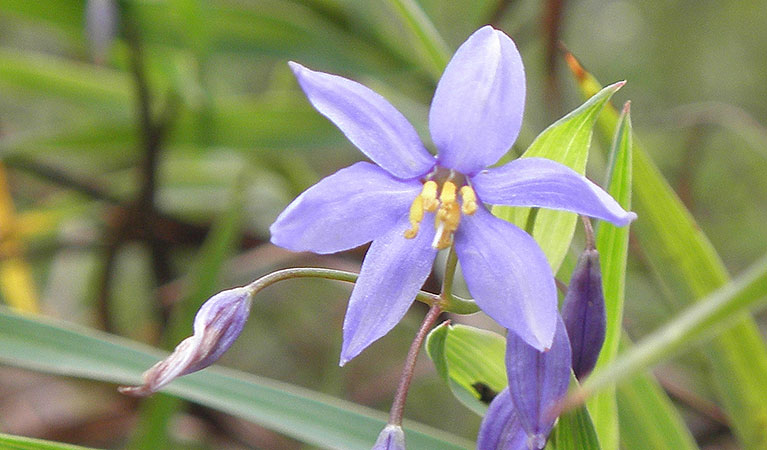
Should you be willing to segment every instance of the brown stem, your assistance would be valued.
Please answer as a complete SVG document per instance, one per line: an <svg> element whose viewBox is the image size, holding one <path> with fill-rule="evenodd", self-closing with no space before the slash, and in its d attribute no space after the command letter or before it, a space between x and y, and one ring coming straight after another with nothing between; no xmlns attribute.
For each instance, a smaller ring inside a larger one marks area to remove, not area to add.
<svg viewBox="0 0 767 450"><path fill-rule="evenodd" d="M424 319L418 332L409 349L396 394L390 411L389 424L396 425L401 425L403 417L404 407L407 395L412 378L416 360L422 344L426 336L433 326L441 312L440 307L435 303L430 308Z"/></svg>
<svg viewBox="0 0 767 450"><path fill-rule="evenodd" d="M593 228L590 219L586 216L581 216L582 222L583 222L586 242L585 246L587 250L595 250L595 237Z"/></svg>
<svg viewBox="0 0 767 450"><path fill-rule="evenodd" d="M545 99L553 114L558 116L561 108L561 94L557 77L558 47L558 43L560 39L561 33L565 0L548 0L545 2L542 20L542 27L544 35L545 45L545 68L547 89L545 91Z"/></svg>

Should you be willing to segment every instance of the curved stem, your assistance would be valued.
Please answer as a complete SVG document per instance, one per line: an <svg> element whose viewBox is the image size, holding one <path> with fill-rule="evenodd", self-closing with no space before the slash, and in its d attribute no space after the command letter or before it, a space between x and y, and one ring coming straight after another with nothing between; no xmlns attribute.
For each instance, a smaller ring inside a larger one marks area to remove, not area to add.
<svg viewBox="0 0 767 450"><path fill-rule="evenodd" d="M422 344L426 336L433 326L441 312L442 312L438 303L433 303L422 323L420 328L413 341L408 352L399 385L390 411L389 424L400 426L402 422L405 402L413 374L415 363Z"/></svg>
<svg viewBox="0 0 767 450"><path fill-rule="evenodd" d="M265 288L278 282L290 279L301 278L320 278L353 283L357 280L358 274L351 272L331 269L319 268L290 268L276 271L268 274L254 281L247 286L253 296ZM423 291L419 291L415 299L430 306L439 305L441 310L458 314L470 314L479 311L479 309L473 300L465 299L457 296L451 295L447 297Z"/></svg>

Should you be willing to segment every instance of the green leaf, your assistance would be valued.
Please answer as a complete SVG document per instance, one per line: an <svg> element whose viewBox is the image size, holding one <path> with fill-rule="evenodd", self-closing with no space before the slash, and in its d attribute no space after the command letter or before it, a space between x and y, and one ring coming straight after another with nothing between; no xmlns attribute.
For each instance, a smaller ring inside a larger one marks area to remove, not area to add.
<svg viewBox="0 0 767 450"><path fill-rule="evenodd" d="M165 392L245 419L313 445L329 448L369 449L387 420L386 415L351 403L287 384L219 367L212 367L179 379L168 386ZM125 339L77 326L44 319L21 316L0 308L0 360L5 364L43 372L125 384L136 384L140 382L141 372L168 354ZM435 429L412 423L405 427L408 443L414 448L460 449L473 447L472 443Z"/></svg>
<svg viewBox="0 0 767 450"><path fill-rule="evenodd" d="M400 17L402 21L415 37L428 61L428 68L435 80L439 79L450 58L450 52L446 44L432 23L416 1L412 0L388 0L391 6Z"/></svg>
<svg viewBox="0 0 767 450"><path fill-rule="evenodd" d="M733 319L739 319L747 309L764 303L767 298L767 256L748 268L745 273L701 301L690 307L658 330L650 334L628 351L619 355L614 362L600 370L595 370L582 386L582 394L588 396L649 368L680 350L719 333L726 333ZM767 392L759 392L755 401L763 399ZM765 421L767 417L757 417L750 420Z"/></svg>
<svg viewBox="0 0 767 450"><path fill-rule="evenodd" d="M551 439L556 450L601 450L600 442L589 412L585 407L580 407L566 412L559 417L557 424L553 430ZM571 385L578 385L573 375Z"/></svg>
<svg viewBox="0 0 767 450"><path fill-rule="evenodd" d="M430 331L425 340L425 348L434 365L437 372L446 383L449 382L448 366L445 357L445 343L447 335L449 331L449 322L447 321L441 323Z"/></svg>
<svg viewBox="0 0 767 450"><path fill-rule="evenodd" d="M593 127L599 112L612 96L626 82L618 82L604 88L578 108L557 121L542 132L533 142L522 157L542 157L557 161L583 174L585 170ZM556 273L564 258L574 233L577 215L573 213L541 209L536 215L532 234L542 248L548 259L554 273ZM505 206L495 206L492 213L525 229L532 208L516 208Z"/></svg>
<svg viewBox="0 0 767 450"><path fill-rule="evenodd" d="M636 450L672 449L677 450L697 450L698 446L682 418L665 392L650 374L640 373L617 387L617 401L621 444L622 448ZM629 347L629 338L624 334L620 341L621 353Z"/></svg>
<svg viewBox="0 0 767 450"><path fill-rule="evenodd" d="M710 242L664 178L649 156L635 140L633 147L635 210L639 217L633 227L645 255L663 284L671 291L671 296L679 309L705 298L709 294L727 283L730 277L723 263ZM709 361L712 375L722 402L735 432L744 447L758 449L767 448L767 350L753 319L744 313L731 323L730 328L720 334L702 349ZM597 80L580 66L573 56L568 54L568 61L584 96L591 96L600 86ZM618 112L610 104L599 117L598 124L603 134L608 135L615 129L618 118Z"/></svg>
<svg viewBox="0 0 767 450"><path fill-rule="evenodd" d="M596 235L596 246L600 254L607 323L605 340L596 367L604 366L614 359L617 352L622 330L623 308L625 289L625 278L628 249L629 227L617 227L607 222L600 222ZM631 209L632 160L632 131L628 102L619 120L610 154L609 173L605 185L607 190L625 210ZM609 389L599 394L590 400L588 406L603 448L609 450L617 450L619 446L619 433L617 407L614 389Z"/></svg>
<svg viewBox="0 0 767 450"><path fill-rule="evenodd" d="M107 107L119 110L119 106L126 105L131 101L132 95L130 80L127 74L109 69L77 63L45 54L4 48L0 48L0 86L22 90L38 96L45 94L62 98L79 104L100 107Z"/></svg>
<svg viewBox="0 0 767 450"><path fill-rule="evenodd" d="M427 351L441 376L448 384L455 397L470 409L480 415L484 415L493 396L505 388L508 383L505 367L505 338L493 332L463 325L450 326L444 323L430 332L426 345Z"/></svg>
<svg viewBox="0 0 767 450"><path fill-rule="evenodd" d="M5 450L88 450L88 448L80 446L73 445L44 440L11 435L0 433L0 447Z"/></svg>

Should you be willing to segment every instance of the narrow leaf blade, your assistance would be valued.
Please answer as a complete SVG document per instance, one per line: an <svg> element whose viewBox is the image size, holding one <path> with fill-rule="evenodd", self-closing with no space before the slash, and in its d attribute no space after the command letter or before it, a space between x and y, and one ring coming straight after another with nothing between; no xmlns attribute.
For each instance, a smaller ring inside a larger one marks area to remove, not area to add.
<svg viewBox="0 0 767 450"><path fill-rule="evenodd" d="M369 449L388 420L384 414L318 393L275 381L219 367L212 367L182 378L169 385L165 392L249 420L313 445L330 448ZM167 354L125 339L77 326L21 316L0 308L0 360L5 364L43 372L125 384L138 384L142 371ZM447 433L417 424L409 424L406 431L408 442L415 448L438 448L453 449L470 448L472 444Z"/></svg>
<svg viewBox="0 0 767 450"><path fill-rule="evenodd" d="M533 142L522 157L543 157L562 163L582 174L585 172L593 127L599 113L615 92L623 86L624 82L618 82L606 87L594 95L582 105L547 128ZM564 258L574 233L577 215L573 213L541 209L536 214L532 236L536 239L546 255L554 273L556 273ZM515 208L504 206L494 206L493 214L525 229L531 208Z"/></svg>

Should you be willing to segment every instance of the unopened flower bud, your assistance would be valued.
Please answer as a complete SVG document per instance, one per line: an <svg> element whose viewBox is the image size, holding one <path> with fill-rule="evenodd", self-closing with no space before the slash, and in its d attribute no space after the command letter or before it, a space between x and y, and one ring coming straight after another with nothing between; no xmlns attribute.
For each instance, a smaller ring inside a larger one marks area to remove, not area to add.
<svg viewBox="0 0 767 450"><path fill-rule="evenodd" d="M557 406L566 394L570 378L571 349L566 330L561 318L557 317L556 329L551 347L544 351L540 351L530 345L511 331L507 336L506 364L509 381L508 391L521 427L527 435L527 447L534 450L542 449L558 415Z"/></svg>
<svg viewBox="0 0 767 450"><path fill-rule="evenodd" d="M154 365L143 374L143 385L132 387L121 387L117 389L122 393L135 396L146 396L155 392L176 378L202 369L214 363L232 344L240 334L248 317L252 298L252 291L245 286L218 293L205 302L195 316L194 325L194 334L180 343L170 356Z"/></svg>
<svg viewBox="0 0 767 450"><path fill-rule="evenodd" d="M385 428L380 433L377 440L371 450L406 450L404 431L401 427L397 425L387 424Z"/></svg>
<svg viewBox="0 0 767 450"><path fill-rule="evenodd" d="M595 366L605 338L606 328L606 316L599 259L599 255L596 249L586 249L581 255L571 277L567 293L565 297L562 309L562 315L570 341L572 350L572 367L576 377L580 380L591 372Z"/></svg>

